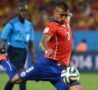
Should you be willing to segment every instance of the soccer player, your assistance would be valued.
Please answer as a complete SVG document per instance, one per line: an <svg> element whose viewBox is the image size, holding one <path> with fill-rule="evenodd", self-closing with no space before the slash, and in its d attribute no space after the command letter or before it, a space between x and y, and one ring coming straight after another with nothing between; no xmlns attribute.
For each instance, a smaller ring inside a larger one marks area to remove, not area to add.
<svg viewBox="0 0 98 90"><path fill-rule="evenodd" d="M16 69L15 68L11 63L6 60L6 54L1 54L0 57L1 64L5 69L10 78L13 83L19 83L23 81L29 80L33 80L37 81L41 80L43 81L47 81L51 82L51 84L55 86L56 90L83 90L83 88L80 84L79 82L75 81L68 84L65 84L61 79L61 72L66 68L70 65L70 56L72 48L72 39L71 30L68 23L67 18L70 14L70 11L68 5L66 3L62 3L62 2L56 5L54 9L54 17L46 27L43 33L43 35L42 39L40 43L40 45L42 49L45 53L44 57L36 61L38 62L33 66L30 67L30 68L22 70L22 71L17 73ZM1 51L3 51L2 49Z"/></svg>
<svg viewBox="0 0 98 90"><path fill-rule="evenodd" d="M10 43L10 45L8 47L8 56L11 63L14 64L18 71L19 70L20 70L24 68L24 65L26 60L27 52L30 51L31 51L32 56L34 56L33 51L33 46L34 48L33 43L34 31L32 27L32 24L25 18L27 14L28 10L27 12L28 8L27 5L23 3L19 3L19 5L17 7L17 16L12 19L7 23L2 31L1 38L1 48L5 48L7 41L11 42ZM14 84L9 81L8 81L6 85L4 90L12 90L12 89L14 85ZM21 90L26 90L26 87L25 82L19 85L20 89Z"/></svg>

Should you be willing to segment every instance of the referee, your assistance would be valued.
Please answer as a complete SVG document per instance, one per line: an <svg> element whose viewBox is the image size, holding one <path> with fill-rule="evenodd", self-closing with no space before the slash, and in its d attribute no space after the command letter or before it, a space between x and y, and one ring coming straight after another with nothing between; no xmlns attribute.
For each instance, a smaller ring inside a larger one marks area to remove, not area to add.
<svg viewBox="0 0 98 90"><path fill-rule="evenodd" d="M9 21L5 26L2 31L1 38L1 48L5 48L6 46L7 40L10 44L8 48L8 57L10 61L10 62L14 64L18 71L24 68L24 66L27 54L27 51L30 51L33 59L35 63L34 48L33 44L34 36L34 31L31 23L27 20L25 18L27 14L27 9L28 9L27 5L23 3L19 3L18 7L17 8L17 16ZM3 89L6 90L12 90L12 89L14 85L14 84L9 81L6 84L5 88ZM23 83L19 85L20 90L26 90L26 83Z"/></svg>

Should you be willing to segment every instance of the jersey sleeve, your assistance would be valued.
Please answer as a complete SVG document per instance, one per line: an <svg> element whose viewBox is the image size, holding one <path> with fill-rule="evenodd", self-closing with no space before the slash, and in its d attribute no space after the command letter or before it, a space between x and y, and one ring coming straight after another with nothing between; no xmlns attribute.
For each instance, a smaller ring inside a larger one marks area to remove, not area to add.
<svg viewBox="0 0 98 90"><path fill-rule="evenodd" d="M47 34L52 36L53 37L54 36L57 29L56 30L56 25L51 23L52 24L50 24L44 29L43 34Z"/></svg>
<svg viewBox="0 0 98 90"><path fill-rule="evenodd" d="M12 26L9 22L8 24L6 24L2 31L1 35L1 39L8 39L13 27Z"/></svg>

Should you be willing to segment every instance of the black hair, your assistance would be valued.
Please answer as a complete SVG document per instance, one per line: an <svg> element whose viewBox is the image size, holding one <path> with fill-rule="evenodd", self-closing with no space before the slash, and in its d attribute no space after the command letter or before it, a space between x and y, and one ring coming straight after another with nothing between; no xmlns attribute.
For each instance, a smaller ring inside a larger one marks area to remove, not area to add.
<svg viewBox="0 0 98 90"><path fill-rule="evenodd" d="M17 9L20 7L24 8L28 8L27 4L23 2L21 2L17 4Z"/></svg>
<svg viewBox="0 0 98 90"><path fill-rule="evenodd" d="M68 4L64 2L60 2L58 3L57 3L55 8L57 8L57 7L61 8L65 11L67 11L69 8Z"/></svg>

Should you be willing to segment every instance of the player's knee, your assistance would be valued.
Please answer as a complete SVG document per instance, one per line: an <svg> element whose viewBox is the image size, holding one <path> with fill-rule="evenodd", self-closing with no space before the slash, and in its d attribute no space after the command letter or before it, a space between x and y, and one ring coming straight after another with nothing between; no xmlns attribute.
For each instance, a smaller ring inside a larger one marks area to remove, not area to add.
<svg viewBox="0 0 98 90"><path fill-rule="evenodd" d="M17 73L12 79L12 81L11 79L12 83L17 83L18 84L22 82L22 81L19 77Z"/></svg>

